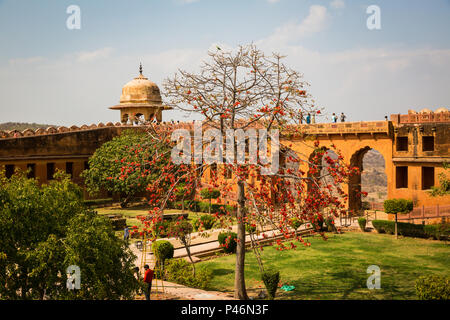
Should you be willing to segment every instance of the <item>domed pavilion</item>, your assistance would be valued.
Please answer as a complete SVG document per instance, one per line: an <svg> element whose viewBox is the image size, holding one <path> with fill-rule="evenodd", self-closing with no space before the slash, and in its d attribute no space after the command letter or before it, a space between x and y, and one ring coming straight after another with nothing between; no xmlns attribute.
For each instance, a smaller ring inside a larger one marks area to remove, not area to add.
<svg viewBox="0 0 450 320"><path fill-rule="evenodd" d="M150 121L155 120L161 123L162 119L162 110L172 109L167 106L163 106L159 87L153 82L144 77L142 71L142 63L139 69L139 76L127 83L122 89L122 94L120 98L120 104L110 107L110 109L116 110L120 110L121 123L126 124L137 124L143 121Z"/></svg>

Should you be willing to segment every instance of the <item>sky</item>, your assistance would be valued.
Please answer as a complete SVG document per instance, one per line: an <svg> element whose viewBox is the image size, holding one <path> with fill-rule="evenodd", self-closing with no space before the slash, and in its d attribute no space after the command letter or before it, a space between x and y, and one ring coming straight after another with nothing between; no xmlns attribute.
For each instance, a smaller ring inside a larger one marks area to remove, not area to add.
<svg viewBox="0 0 450 320"><path fill-rule="evenodd" d="M232 48L253 42L267 54L277 52L287 56L286 64L304 74L304 79L311 84L310 91L319 106L325 108L326 116L319 121L329 121L331 112L345 113L348 121L362 121L383 120L385 115L429 108L433 110L450 105L450 0L419 1L415 0L330 0L326 1L292 0L84 0L39 0L0 0L0 122L32 122L66 126L120 121L119 111L107 108L119 103L122 86L138 75L139 62L143 63L144 75L162 88L163 79L172 76L179 68L195 72L207 55L207 51L217 45ZM71 15L66 9L73 4L80 8L80 29L69 29L66 22ZM375 4L380 10L380 29L369 29L366 22L374 14L366 9ZM163 121L193 119L176 111L163 111Z"/></svg>

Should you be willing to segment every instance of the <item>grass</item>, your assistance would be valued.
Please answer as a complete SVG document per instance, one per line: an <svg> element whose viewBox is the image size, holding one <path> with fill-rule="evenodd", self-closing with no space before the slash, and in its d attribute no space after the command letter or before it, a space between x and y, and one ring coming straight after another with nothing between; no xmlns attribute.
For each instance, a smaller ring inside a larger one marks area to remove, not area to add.
<svg viewBox="0 0 450 320"><path fill-rule="evenodd" d="M397 240L391 235L371 233L350 232L340 235L329 234L329 240L325 241L320 237L308 238L311 243L310 247L299 247L295 250L278 251L273 247L265 247L262 255L265 267L273 267L280 270L281 283L295 285L295 290L288 292L277 290L277 298L284 299L417 299L414 287L415 281L419 276L429 274L450 275L450 252L448 244L438 241L410 238L401 238ZM231 255L199 263L213 272L213 278L208 289L222 291L233 291L235 255ZM260 274L253 252L247 252L245 267L246 284L250 295L254 296L264 287L260 279ZM381 289L375 290L367 289L366 281L370 275L365 272L370 265L378 265L381 270Z"/></svg>

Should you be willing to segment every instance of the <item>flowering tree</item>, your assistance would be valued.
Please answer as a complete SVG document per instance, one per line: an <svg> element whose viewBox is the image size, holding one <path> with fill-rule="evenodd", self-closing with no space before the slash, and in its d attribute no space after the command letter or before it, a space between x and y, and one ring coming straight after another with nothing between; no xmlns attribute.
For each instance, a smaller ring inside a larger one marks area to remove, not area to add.
<svg viewBox="0 0 450 320"><path fill-rule="evenodd" d="M203 116L203 129L214 129L217 134L213 137L205 132L199 152L208 155L203 162L198 162L194 153L194 159L181 164L170 163L164 167L158 179L153 181L147 188L155 196L151 203L155 206L153 220L155 226L167 201L173 198L180 184L187 190L204 185L220 190L221 197L218 201L227 200L238 203L235 221L227 211L214 213L224 228L230 228L233 223L237 223L237 241L235 283L235 298L247 299L244 274L246 226L251 226L250 239L262 273L264 269L260 253L262 248L259 242L270 230L284 239L296 239L308 245L295 231L291 224L294 219L307 222L319 233L318 221L323 219L323 214L335 215L344 210L347 197L341 186L353 170L343 163L343 158L337 149L338 158L334 159L326 155L327 149L320 147L319 143L303 143L300 121L302 114L313 113L320 116L321 112L306 89L308 85L300 73L287 67L283 62L284 57L278 54L266 56L253 45L241 46L235 51L216 50L209 52L209 60L203 63L198 74L181 70L172 78L166 79L164 86L167 103L174 108ZM155 126L151 128L153 138L168 139L167 127ZM187 147L197 143L195 135L193 141L185 138L177 139L178 144ZM294 241L287 245L285 241L277 240L278 250L295 248ZM301 153L292 151L292 140L297 139L304 148ZM262 147L261 141L270 141L270 149ZM227 140L225 157L221 146ZM322 161L326 162L326 171L322 173ZM243 161L239 160L239 154L244 154ZM176 148L176 154L185 152ZM256 151L256 145L260 147L259 155ZM271 160L266 156L270 150Z"/></svg>

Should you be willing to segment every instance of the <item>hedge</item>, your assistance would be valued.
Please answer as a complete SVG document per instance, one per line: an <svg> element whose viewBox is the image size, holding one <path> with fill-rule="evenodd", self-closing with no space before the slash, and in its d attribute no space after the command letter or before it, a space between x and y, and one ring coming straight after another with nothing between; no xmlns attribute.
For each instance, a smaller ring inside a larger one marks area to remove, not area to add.
<svg viewBox="0 0 450 320"><path fill-rule="evenodd" d="M367 221L366 218L364 218L360 217L359 219L358 217L358 223L360 227L360 229L364 232L365 232L366 226Z"/></svg>
<svg viewBox="0 0 450 320"><path fill-rule="evenodd" d="M450 277L441 276L433 275L423 276L418 279L415 284L416 293L420 301L421 300L450 300Z"/></svg>
<svg viewBox="0 0 450 320"><path fill-rule="evenodd" d="M219 233L218 238L219 245L223 247L224 252L229 253L234 253L236 252L237 244L237 234L233 232L226 232L222 233Z"/></svg>
<svg viewBox="0 0 450 320"><path fill-rule="evenodd" d="M450 234L450 224L445 224L427 225L398 222L398 234L404 236L424 238L433 238L437 240L444 240L449 238ZM379 220L373 220L372 223L373 227L377 230L378 233L383 233L394 234L395 226L395 221Z"/></svg>
<svg viewBox="0 0 450 320"><path fill-rule="evenodd" d="M266 270L262 275L261 277L264 284L267 290L268 294L268 299L272 300L276 297L275 296L280 278L280 272L276 270Z"/></svg>
<svg viewBox="0 0 450 320"><path fill-rule="evenodd" d="M152 250L154 254L158 261L161 261L163 265L165 260L173 258L174 252L174 247L169 241L163 240L159 240L161 241L157 241L153 242L152 246Z"/></svg>

